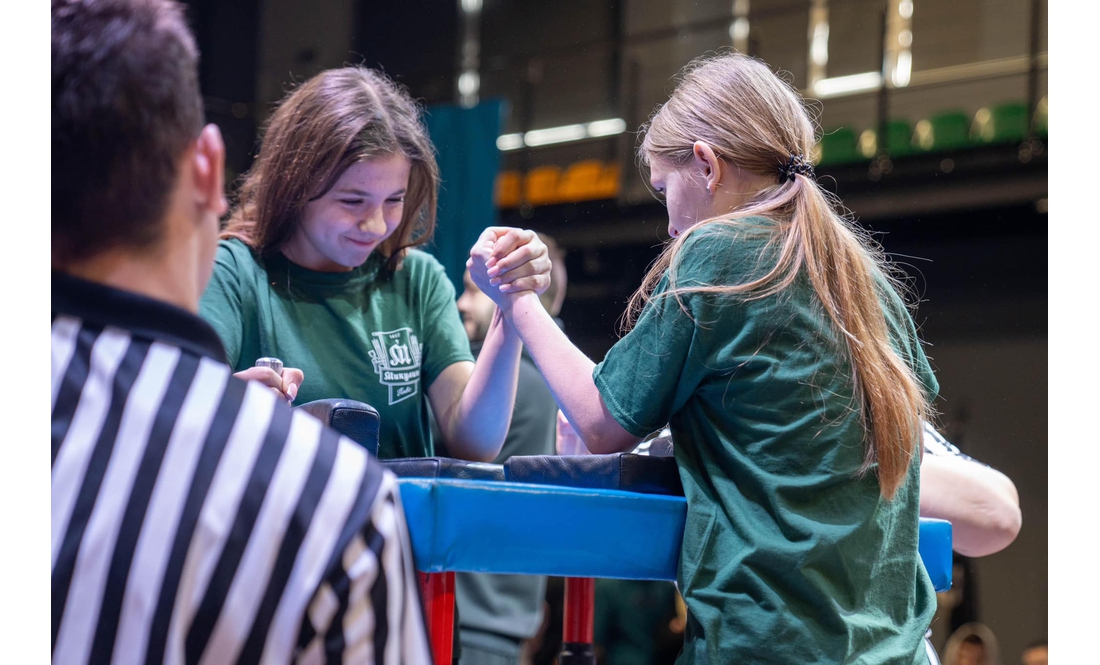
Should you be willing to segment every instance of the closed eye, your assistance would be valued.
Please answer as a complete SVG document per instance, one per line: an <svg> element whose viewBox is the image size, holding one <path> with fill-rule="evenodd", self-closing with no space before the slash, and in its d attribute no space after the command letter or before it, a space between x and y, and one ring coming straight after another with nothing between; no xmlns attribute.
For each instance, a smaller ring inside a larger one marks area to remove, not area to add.
<svg viewBox="0 0 1100 665"><path fill-rule="evenodd" d="M359 205L363 203L363 199L359 198L346 198L344 199L339 199L340 203L351 206L355 206Z"/></svg>

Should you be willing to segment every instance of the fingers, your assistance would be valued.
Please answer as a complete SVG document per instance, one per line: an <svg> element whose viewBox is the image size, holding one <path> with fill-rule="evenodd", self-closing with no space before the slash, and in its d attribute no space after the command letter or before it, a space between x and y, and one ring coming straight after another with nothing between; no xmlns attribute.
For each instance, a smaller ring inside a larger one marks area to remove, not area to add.
<svg viewBox="0 0 1100 665"><path fill-rule="evenodd" d="M234 376L247 381L256 381L276 390L282 394L282 378L273 369L266 367L253 367L237 373Z"/></svg>
<svg viewBox="0 0 1100 665"><path fill-rule="evenodd" d="M488 263L490 276L495 277L514 269L519 266L548 255L547 247L532 230L509 229L504 233L498 236L494 243L492 254Z"/></svg>
<svg viewBox="0 0 1100 665"><path fill-rule="evenodd" d="M297 395L299 387L304 380L304 373L299 368L288 368L284 367L281 378L282 382L281 391L289 401L293 402Z"/></svg>
<svg viewBox="0 0 1100 665"><path fill-rule="evenodd" d="M304 380L304 373L298 368L283 368L281 376L269 367L253 367L234 374L237 378L247 381L256 381L270 388L282 399L292 402L297 396L299 387Z"/></svg>
<svg viewBox="0 0 1100 665"><path fill-rule="evenodd" d="M517 293L523 291L533 291L537 294L543 293L550 286L550 272L552 266L546 246L534 231L501 227L490 227L483 232L471 253L471 261L467 263L475 282L485 292L490 293L482 283L487 277L489 286L502 293Z"/></svg>

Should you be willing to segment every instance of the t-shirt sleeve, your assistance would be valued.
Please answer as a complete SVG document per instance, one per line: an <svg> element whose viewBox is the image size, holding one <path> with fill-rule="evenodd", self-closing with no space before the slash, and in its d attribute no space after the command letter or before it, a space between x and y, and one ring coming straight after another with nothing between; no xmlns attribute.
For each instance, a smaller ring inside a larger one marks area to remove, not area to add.
<svg viewBox="0 0 1100 665"><path fill-rule="evenodd" d="M635 436L642 437L660 429L683 407L707 374L706 358L712 334L718 328L727 336L739 321L740 306L716 295L696 292L674 294L669 291L670 281L667 273L659 282L631 331L612 347L594 370L593 379L609 411L621 426ZM684 242L675 265L675 288L680 289L717 284L736 284L744 281L750 263L742 257L730 257L733 239L729 232L721 229L700 229ZM720 253L727 255L723 261L712 260Z"/></svg>
<svg viewBox="0 0 1100 665"><path fill-rule="evenodd" d="M421 341L424 355L422 359L422 375L426 385L430 386L443 370L457 362L474 360L469 343L456 303L456 293L442 266L432 257L424 255L425 263L418 286L422 320L421 331L425 338Z"/></svg>
<svg viewBox="0 0 1100 665"><path fill-rule="evenodd" d="M238 259L231 250L228 244L224 241L219 244L215 259L213 272L199 303L199 313L215 330L221 339L226 351L229 367L236 368L239 363L244 333L244 298L240 283Z"/></svg>

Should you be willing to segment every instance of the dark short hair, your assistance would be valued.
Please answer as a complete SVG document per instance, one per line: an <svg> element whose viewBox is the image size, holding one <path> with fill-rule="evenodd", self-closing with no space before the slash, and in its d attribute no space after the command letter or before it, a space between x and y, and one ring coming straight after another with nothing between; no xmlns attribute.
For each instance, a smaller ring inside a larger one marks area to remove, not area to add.
<svg viewBox="0 0 1100 665"><path fill-rule="evenodd" d="M177 176L177 161L201 131L204 117L197 69L198 53L180 5L171 0L52 0L52 252L55 260L64 262L88 257L116 246L145 247L157 241L162 231L161 221Z"/></svg>

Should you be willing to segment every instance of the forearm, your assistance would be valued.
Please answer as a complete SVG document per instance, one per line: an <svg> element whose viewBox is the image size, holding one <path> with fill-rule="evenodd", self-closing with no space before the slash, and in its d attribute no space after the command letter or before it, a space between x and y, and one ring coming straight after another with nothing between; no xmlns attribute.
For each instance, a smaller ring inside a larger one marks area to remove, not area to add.
<svg viewBox="0 0 1100 665"><path fill-rule="evenodd" d="M491 461L498 456L507 434L515 401L522 344L519 337L498 311L494 316L468 382L461 394L450 422L450 431L445 433L449 450L457 456L474 461Z"/></svg>
<svg viewBox="0 0 1100 665"><path fill-rule="evenodd" d="M592 375L595 364L576 347L569 340L545 310L535 295L529 292L515 298L505 313L545 379L559 406L591 452L601 454L630 450L640 440L621 427L608 410L594 382Z"/></svg>
<svg viewBox="0 0 1100 665"><path fill-rule="evenodd" d="M953 457L926 455L921 466L920 512L922 516L949 520L952 524L954 549L965 556L983 556L1003 550L1014 540L1021 526L1021 515L1017 491L1013 483L1002 473L979 463Z"/></svg>

